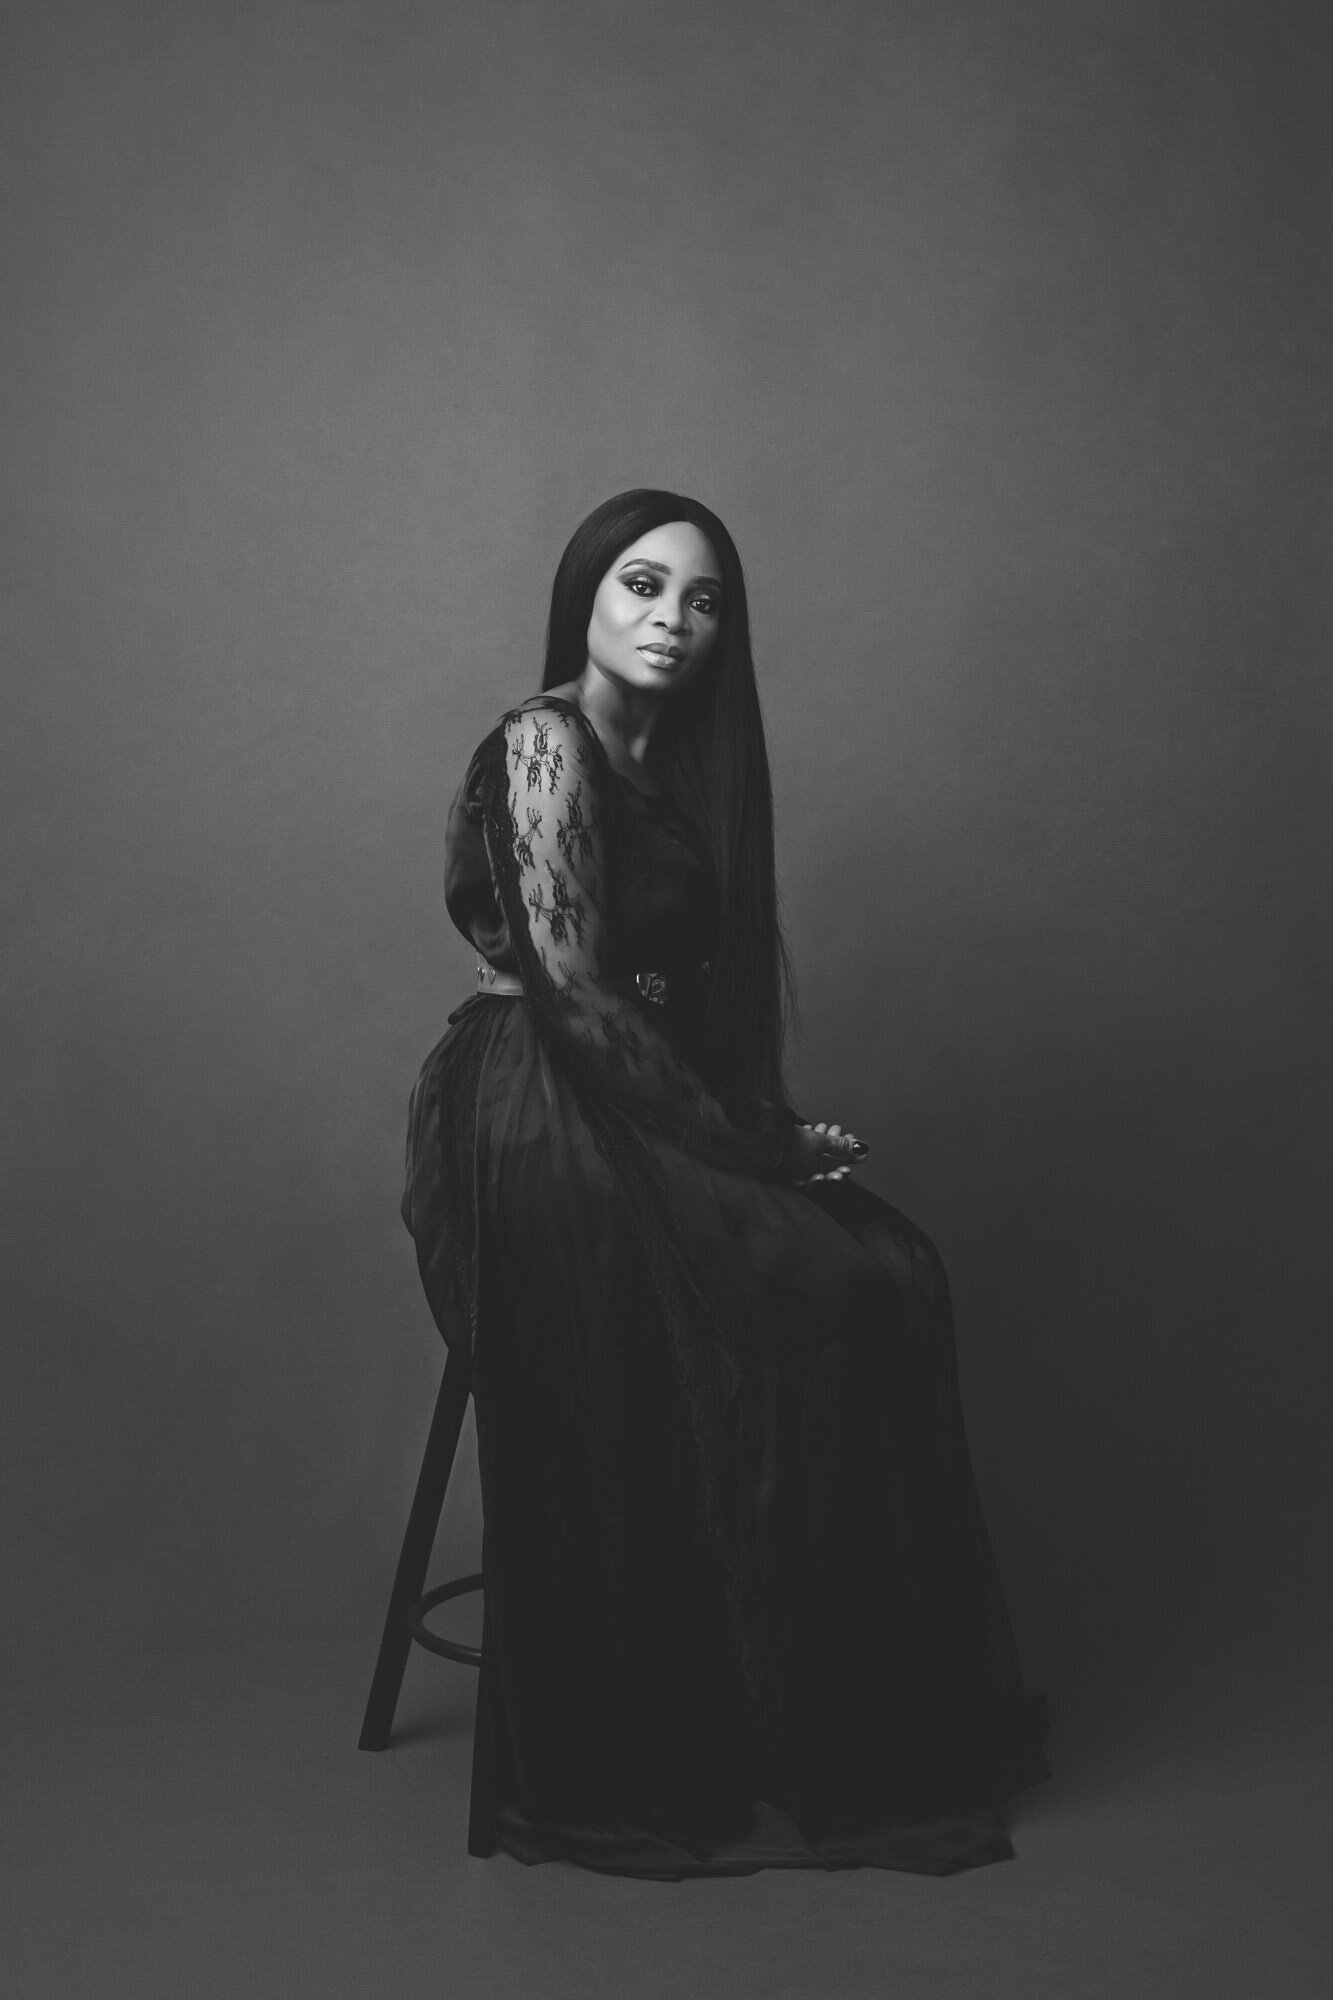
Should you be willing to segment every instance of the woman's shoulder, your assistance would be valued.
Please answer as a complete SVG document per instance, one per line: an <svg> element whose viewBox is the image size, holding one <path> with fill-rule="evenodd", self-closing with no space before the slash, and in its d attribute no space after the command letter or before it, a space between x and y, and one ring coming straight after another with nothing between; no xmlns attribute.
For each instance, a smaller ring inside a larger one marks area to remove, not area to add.
<svg viewBox="0 0 1333 2000"><path fill-rule="evenodd" d="M573 733L596 739L591 725L576 701L560 690L538 692L513 704L502 711L478 745L474 756L479 756L499 739L527 730L534 720L562 734Z"/></svg>
<svg viewBox="0 0 1333 2000"><path fill-rule="evenodd" d="M508 722L510 718L532 715L555 718L567 718L575 727L592 728L574 695L565 689L541 690L506 711L500 721Z"/></svg>
<svg viewBox="0 0 1333 2000"><path fill-rule="evenodd" d="M563 771L601 775L605 761L598 736L577 702L561 689L539 692L504 710L472 755L466 787L471 795L477 792L489 767L499 768L507 762L514 770L540 763L547 778L554 774L557 783Z"/></svg>
<svg viewBox="0 0 1333 2000"><path fill-rule="evenodd" d="M496 724L496 731L504 736L512 748L539 740L543 744L566 747L578 754L581 761L591 756L600 765L601 743L591 723L576 700L564 690L540 691L505 711Z"/></svg>

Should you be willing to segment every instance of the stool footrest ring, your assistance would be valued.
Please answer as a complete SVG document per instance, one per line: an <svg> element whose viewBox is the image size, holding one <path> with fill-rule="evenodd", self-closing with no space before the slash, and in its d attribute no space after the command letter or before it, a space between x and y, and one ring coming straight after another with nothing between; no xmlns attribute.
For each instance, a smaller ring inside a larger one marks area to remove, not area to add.
<svg viewBox="0 0 1333 2000"><path fill-rule="evenodd" d="M481 1658L480 1648L443 1638L430 1631L424 1622L426 1614L438 1604L482 1588L484 1578L479 1572L452 1580L427 1592L407 1608L406 1623L412 1638L426 1649L440 1656L468 1665L479 1666Z"/></svg>

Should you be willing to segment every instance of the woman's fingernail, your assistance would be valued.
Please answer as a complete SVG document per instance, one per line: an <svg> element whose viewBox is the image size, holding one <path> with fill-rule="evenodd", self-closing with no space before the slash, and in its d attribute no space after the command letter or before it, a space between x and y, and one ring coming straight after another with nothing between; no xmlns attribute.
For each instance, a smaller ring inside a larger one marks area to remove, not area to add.
<svg viewBox="0 0 1333 2000"><path fill-rule="evenodd" d="M859 1159L867 1156L869 1151L868 1143L856 1140L851 1143L850 1149L852 1156Z"/></svg>

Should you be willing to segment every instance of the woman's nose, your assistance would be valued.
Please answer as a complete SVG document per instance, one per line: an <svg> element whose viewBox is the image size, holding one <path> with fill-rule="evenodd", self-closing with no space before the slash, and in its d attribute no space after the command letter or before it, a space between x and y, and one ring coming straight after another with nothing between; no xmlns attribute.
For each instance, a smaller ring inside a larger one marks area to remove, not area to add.
<svg viewBox="0 0 1333 2000"><path fill-rule="evenodd" d="M683 600L672 603L664 598L658 601L656 622L672 633L686 630Z"/></svg>

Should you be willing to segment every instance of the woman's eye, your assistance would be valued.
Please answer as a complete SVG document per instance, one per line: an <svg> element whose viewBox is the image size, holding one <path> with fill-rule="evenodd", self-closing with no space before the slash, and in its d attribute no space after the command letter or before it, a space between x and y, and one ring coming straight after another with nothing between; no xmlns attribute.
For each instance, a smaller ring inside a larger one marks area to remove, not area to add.
<svg viewBox="0 0 1333 2000"><path fill-rule="evenodd" d="M714 615L718 608L717 599L705 593L697 596L691 600L692 608L706 615Z"/></svg>
<svg viewBox="0 0 1333 2000"><path fill-rule="evenodd" d="M644 574L624 579L626 587L637 594L646 595L655 595L655 586L653 580Z"/></svg>

